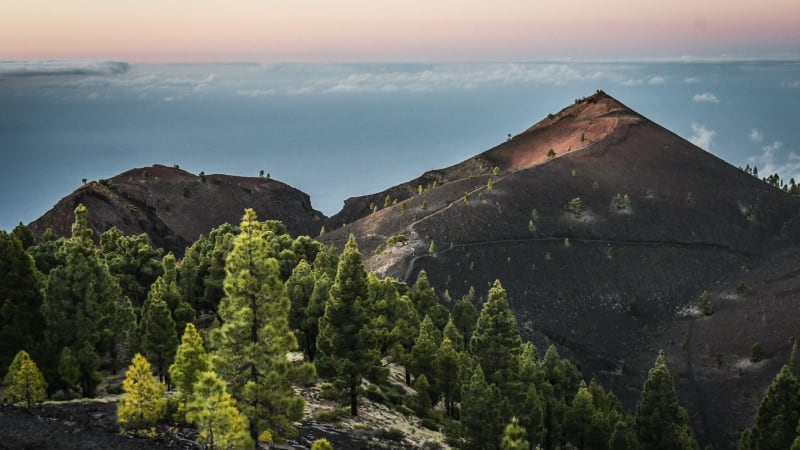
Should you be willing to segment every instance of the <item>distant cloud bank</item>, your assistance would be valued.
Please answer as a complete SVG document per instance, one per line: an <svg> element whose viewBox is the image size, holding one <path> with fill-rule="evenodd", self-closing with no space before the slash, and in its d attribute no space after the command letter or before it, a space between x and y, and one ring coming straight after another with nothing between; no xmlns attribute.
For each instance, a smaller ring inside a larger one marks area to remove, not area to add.
<svg viewBox="0 0 800 450"><path fill-rule="evenodd" d="M129 68L129 64L124 62L112 61L68 61L46 60L44 61L0 61L0 76L15 77L38 76L88 75L112 75L126 73Z"/></svg>

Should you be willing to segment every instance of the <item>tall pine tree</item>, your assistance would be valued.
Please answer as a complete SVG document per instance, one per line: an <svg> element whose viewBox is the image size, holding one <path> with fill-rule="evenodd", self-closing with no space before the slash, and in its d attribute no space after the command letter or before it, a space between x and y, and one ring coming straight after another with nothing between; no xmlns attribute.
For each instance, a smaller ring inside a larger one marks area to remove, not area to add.
<svg viewBox="0 0 800 450"><path fill-rule="evenodd" d="M365 304L368 300L367 275L364 268L362 256L358 249L354 236L351 235L339 260L335 281L331 289L324 315L319 322L319 333L317 339L318 350L329 359L340 381L346 389L349 399L351 415L356 416L358 412L358 396L362 378L379 362L379 355L374 350L367 325L369 321Z"/></svg>
<svg viewBox="0 0 800 450"><path fill-rule="evenodd" d="M788 365L784 365L772 382L756 413L753 427L749 429L747 435L743 436L740 448L763 450L782 449L789 448L798 435L796 428L800 419L800 384L791 371Z"/></svg>
<svg viewBox="0 0 800 450"><path fill-rule="evenodd" d="M116 348L124 342L133 324L132 308L129 300L121 295L120 288L91 239L92 231L88 226L87 211L82 204L75 209L75 221L72 227L72 235L58 251L57 256L63 265L53 268L48 275L42 311L47 324L45 339L52 355L52 361L56 361L63 348L69 347L78 360L80 368L80 383L84 396L92 396L99 381L98 368L103 354L116 356Z"/></svg>
<svg viewBox="0 0 800 450"><path fill-rule="evenodd" d="M685 410L679 405L674 386L672 377L667 367L663 350L659 355L645 382L641 398L636 408L635 421L635 429L641 450L695 450L697 446L688 423L688 416Z"/></svg>
<svg viewBox="0 0 800 450"><path fill-rule="evenodd" d="M470 350L479 360L488 380L496 384L503 390L510 379L515 357L518 353L521 343L521 339L516 319L510 309L506 292L497 279L489 292L488 299L481 312L474 332L471 337Z"/></svg>
<svg viewBox="0 0 800 450"><path fill-rule="evenodd" d="M235 239L233 249L226 259L224 287L226 296L218 308L223 323L210 334L215 349L214 365L218 372L227 382L242 411L250 420L250 433L254 442L266 430L278 441L297 434L293 424L303 416L304 400L293 392L293 383L307 383L313 376L313 367L308 364L294 365L287 359L287 353L297 349L297 342L289 326L290 301L284 294L277 260L267 256L269 250L264 235L266 231L265 224L258 222L254 210L247 209L243 218L240 233Z"/></svg>

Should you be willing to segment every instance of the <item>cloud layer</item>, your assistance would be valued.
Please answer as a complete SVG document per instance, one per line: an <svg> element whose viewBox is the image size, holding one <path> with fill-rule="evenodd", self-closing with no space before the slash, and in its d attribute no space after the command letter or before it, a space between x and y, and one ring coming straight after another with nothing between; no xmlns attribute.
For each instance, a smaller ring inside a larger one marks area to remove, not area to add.
<svg viewBox="0 0 800 450"><path fill-rule="evenodd" d="M122 74L127 72L129 68L128 63L115 61L63 61L53 60L51 61L0 61L0 76L11 77L42 76L90 75L109 75Z"/></svg>

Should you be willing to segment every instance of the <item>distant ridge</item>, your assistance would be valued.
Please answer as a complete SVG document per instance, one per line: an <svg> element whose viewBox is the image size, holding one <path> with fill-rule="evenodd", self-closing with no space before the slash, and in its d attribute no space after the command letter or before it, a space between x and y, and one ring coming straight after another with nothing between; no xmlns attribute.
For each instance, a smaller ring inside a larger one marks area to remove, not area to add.
<svg viewBox="0 0 800 450"><path fill-rule="evenodd" d="M254 208L262 220L271 219L281 220L293 235L317 235L325 216L313 209L308 195L280 181L264 178L221 175L195 175L177 168L156 165L149 167L132 169L109 179L88 182L58 202L52 209L29 225L34 234L41 235L48 228L52 228L60 235L69 235L75 206L82 203L87 206L89 223L97 235L112 227L117 227L126 234L148 233L154 245L180 254L201 235L224 223L238 224L246 208Z"/></svg>

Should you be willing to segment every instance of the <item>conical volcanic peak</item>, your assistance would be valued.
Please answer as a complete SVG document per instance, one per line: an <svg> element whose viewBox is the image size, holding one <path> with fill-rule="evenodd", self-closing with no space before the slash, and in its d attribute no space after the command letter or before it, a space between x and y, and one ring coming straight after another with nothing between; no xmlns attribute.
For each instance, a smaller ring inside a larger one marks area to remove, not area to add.
<svg viewBox="0 0 800 450"><path fill-rule="evenodd" d="M629 123L641 120L640 116L618 101L601 90L594 95L576 100L574 104L548 117L502 144L484 153L484 157L490 160L503 170L518 170L540 164L559 156L586 148L608 137L622 120Z"/></svg>

